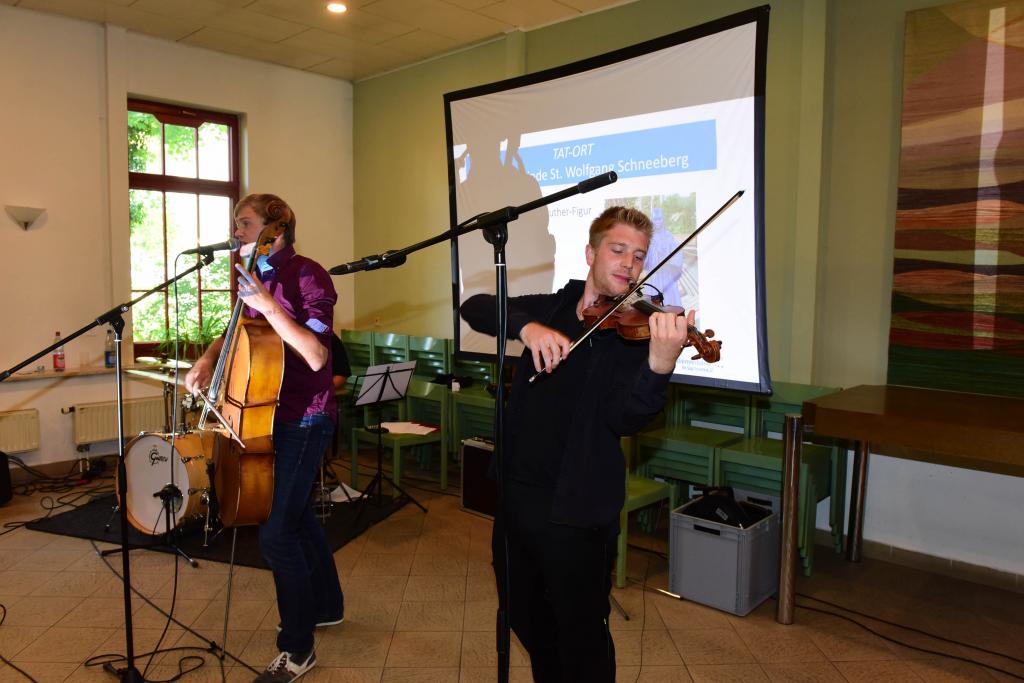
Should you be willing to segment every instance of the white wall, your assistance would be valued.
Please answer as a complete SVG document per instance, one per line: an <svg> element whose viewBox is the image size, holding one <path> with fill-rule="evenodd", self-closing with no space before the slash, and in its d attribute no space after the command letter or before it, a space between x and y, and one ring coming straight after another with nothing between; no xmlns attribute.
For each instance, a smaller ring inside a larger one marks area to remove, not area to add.
<svg viewBox="0 0 1024 683"><path fill-rule="evenodd" d="M46 217L26 233L0 212L0 244L6 257L0 271L0 369L7 369L51 341L55 329L67 335L116 303L129 300L126 103L127 96L144 97L242 114L243 126L243 191L272 191L285 197L296 210L298 248L329 266L352 259L352 87L347 82L140 36L116 27L107 27L0 5L0 84L9 104L0 110L0 207L7 204L47 207ZM70 417L59 414L59 408L81 402L114 399L113 378L106 375L0 383L0 411L38 407L42 424L41 449L21 456L33 464L75 458ZM68 368L102 364L104 331L95 330L66 347ZM352 283L338 278L339 302L335 315L336 327L352 323ZM149 382L128 381L126 397L158 395L161 389Z"/></svg>

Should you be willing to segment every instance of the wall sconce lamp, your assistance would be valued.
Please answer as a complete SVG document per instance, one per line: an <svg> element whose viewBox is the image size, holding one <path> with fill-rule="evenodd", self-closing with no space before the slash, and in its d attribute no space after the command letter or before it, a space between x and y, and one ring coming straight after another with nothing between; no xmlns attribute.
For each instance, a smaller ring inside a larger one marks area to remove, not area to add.
<svg viewBox="0 0 1024 683"><path fill-rule="evenodd" d="M28 230L32 225L47 209L39 208L16 206L9 206L5 206L7 214L25 230Z"/></svg>

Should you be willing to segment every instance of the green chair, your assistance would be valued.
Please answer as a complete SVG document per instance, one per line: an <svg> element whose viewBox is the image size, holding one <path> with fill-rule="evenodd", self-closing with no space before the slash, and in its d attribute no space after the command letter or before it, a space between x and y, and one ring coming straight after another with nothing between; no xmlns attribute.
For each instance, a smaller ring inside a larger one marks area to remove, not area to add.
<svg viewBox="0 0 1024 683"><path fill-rule="evenodd" d="M414 377L429 381L434 379L439 375L444 375L451 372L449 344L452 343L447 339L431 337L408 336L408 360L415 360L417 364L414 373Z"/></svg>
<svg viewBox="0 0 1024 683"><path fill-rule="evenodd" d="M473 379L473 384L472 388L476 389L478 386L482 390L489 384L495 382L496 370L495 362L474 360L466 358L456 357L453 361L453 367L452 372L457 377L469 377Z"/></svg>
<svg viewBox="0 0 1024 683"><path fill-rule="evenodd" d="M775 384L772 396L753 397L754 432L752 436L718 449L715 467L715 484L772 495L781 495L784 447L781 439L785 414L800 411L803 401L833 392L837 389L779 382ZM833 443L814 443L806 440L803 446L799 477L800 489L798 504L798 543L805 575L810 575L813 565L814 536L817 502L830 497L830 525L836 551L841 552L843 540L842 524L845 504L845 452Z"/></svg>
<svg viewBox="0 0 1024 683"><path fill-rule="evenodd" d="M345 348L352 371L351 381L355 377L366 372L366 368L373 364L374 353L373 348L373 331L344 330L339 331L339 336Z"/></svg>
<svg viewBox="0 0 1024 683"><path fill-rule="evenodd" d="M457 458L461 457L461 441L465 438L476 436L493 441L494 397L485 389L496 380L496 363L489 361L469 359L463 356L455 356L452 361L452 374L458 378L471 378L470 385L462 379L460 391L452 393L453 399L459 397L463 400L452 406L453 425L452 432L453 440L452 445ZM467 432L466 427L471 424L474 428ZM461 427L454 423L461 418ZM483 416L489 407L489 416Z"/></svg>
<svg viewBox="0 0 1024 683"><path fill-rule="evenodd" d="M395 484L400 486L403 453L403 449L417 449L438 443L440 452L440 484L442 489L447 489L448 443L448 389L444 386L413 379L405 399L397 402L399 406L399 419L436 426L437 430L425 435L387 433L380 436L382 447L392 451L392 478ZM358 487L358 449L360 443L377 445L378 435L363 428L352 429L351 441L352 455L352 487Z"/></svg>
<svg viewBox="0 0 1024 683"><path fill-rule="evenodd" d="M343 443L350 441L351 431L359 422L359 410L351 404L354 399L358 377L364 374L373 361L373 333L369 331L351 330L339 330L339 337L344 345L351 369L351 373L346 382L346 390L343 395L337 397L340 402L338 408L338 433L335 437Z"/></svg>
<svg viewBox="0 0 1024 683"><path fill-rule="evenodd" d="M678 385L669 387L669 400L664 425L643 431L635 436L636 463L640 473L648 477L659 477L672 480L675 498L680 499L681 482L708 485L714 482L714 466L716 449L740 440L752 432L752 420L748 396L744 394Z"/></svg>
<svg viewBox="0 0 1024 683"><path fill-rule="evenodd" d="M409 351L409 339L408 335L395 333L373 332L373 365L404 362L410 360Z"/></svg>
<svg viewBox="0 0 1024 683"><path fill-rule="evenodd" d="M494 442L494 423L495 401L491 394L474 388L451 393L451 413L453 441L457 448L464 439L476 437Z"/></svg>
<svg viewBox="0 0 1024 683"><path fill-rule="evenodd" d="M451 340L440 338L409 335L408 340L408 359L416 362L413 378L429 382L435 380L438 376L450 374L451 370ZM449 436L448 446L450 451L455 451L454 445L451 440L451 410L449 405L448 418L449 422L446 426L446 432ZM427 462L420 462L421 467L427 467Z"/></svg>
<svg viewBox="0 0 1024 683"><path fill-rule="evenodd" d="M623 588L626 582L628 539L628 514L664 500L669 500L670 510L675 509L676 503L675 488L670 484L645 477L632 471L630 454L633 449L629 438L623 438L623 449L627 459L626 496L620 515L620 530L617 543L616 572L616 587Z"/></svg>

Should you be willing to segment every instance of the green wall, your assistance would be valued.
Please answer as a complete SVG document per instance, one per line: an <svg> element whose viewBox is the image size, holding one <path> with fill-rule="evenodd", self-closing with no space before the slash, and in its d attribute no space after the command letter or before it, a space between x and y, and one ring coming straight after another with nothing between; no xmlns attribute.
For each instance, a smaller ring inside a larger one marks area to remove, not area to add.
<svg viewBox="0 0 1024 683"><path fill-rule="evenodd" d="M899 79L904 11L934 3L906 0L782 0L771 4L766 107L766 268L770 362L774 379L842 386L884 381L899 118ZM355 84L355 253L359 256L419 241L443 229L448 221L443 108L443 93L556 66L679 30L760 4L736 1L642 0L523 34L510 34L494 42ZM355 327L442 336L452 335L450 259L446 248L437 246L413 256L403 268L356 275Z"/></svg>

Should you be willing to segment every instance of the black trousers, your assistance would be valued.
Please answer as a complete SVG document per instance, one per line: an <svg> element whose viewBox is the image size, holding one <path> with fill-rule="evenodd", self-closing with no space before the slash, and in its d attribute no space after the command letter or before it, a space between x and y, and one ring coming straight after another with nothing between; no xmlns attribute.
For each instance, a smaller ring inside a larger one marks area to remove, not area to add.
<svg viewBox="0 0 1024 683"><path fill-rule="evenodd" d="M611 570L615 559L618 524L589 530L549 522L552 492L509 481L507 515L503 520L500 511L495 524L492 545L499 596L504 592L505 547L502 531L507 530L508 563L510 580L509 615L512 629L529 653L535 683L613 683L615 679L615 652L608 624L610 608Z"/></svg>

